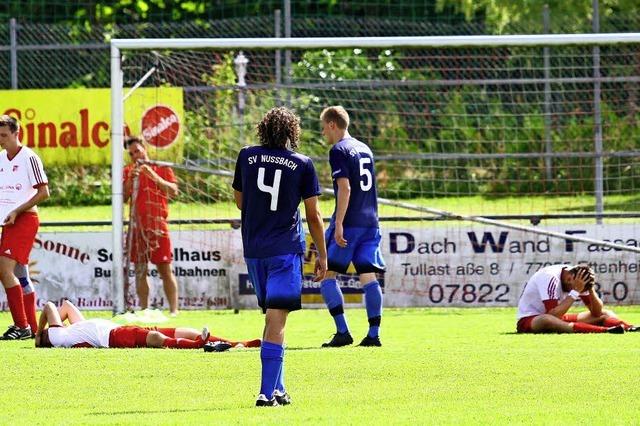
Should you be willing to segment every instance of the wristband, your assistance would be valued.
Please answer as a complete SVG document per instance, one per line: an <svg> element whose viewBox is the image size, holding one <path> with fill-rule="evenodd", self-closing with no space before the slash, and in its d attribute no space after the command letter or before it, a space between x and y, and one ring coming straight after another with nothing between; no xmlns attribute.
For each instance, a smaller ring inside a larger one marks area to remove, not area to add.
<svg viewBox="0 0 640 426"><path fill-rule="evenodd" d="M576 301L580 299L580 293L575 290L571 290L568 295Z"/></svg>

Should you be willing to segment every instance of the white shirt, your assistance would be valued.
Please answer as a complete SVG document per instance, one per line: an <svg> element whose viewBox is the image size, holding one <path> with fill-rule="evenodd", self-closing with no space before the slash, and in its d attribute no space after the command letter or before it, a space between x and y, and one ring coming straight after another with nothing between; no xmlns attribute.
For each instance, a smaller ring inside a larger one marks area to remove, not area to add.
<svg viewBox="0 0 640 426"><path fill-rule="evenodd" d="M571 268L571 265L552 265L541 269L530 277L524 288L518 304L518 308L517 319L546 313L546 309L544 305L543 301L548 300L560 300L565 298L568 293L563 291L560 277L562 270Z"/></svg>
<svg viewBox="0 0 640 426"><path fill-rule="evenodd" d="M0 226L8 214L17 207L32 198L37 192L37 187L48 183L47 177L44 171L42 163L40 159L34 151L23 145L15 156L10 161L6 150L0 152Z"/></svg>
<svg viewBox="0 0 640 426"><path fill-rule="evenodd" d="M105 348L109 348L109 337L111 330L121 326L111 321L102 319L91 319L78 322L65 327L50 327L48 333L49 340L53 347L59 347L70 348L83 343L91 345L92 347Z"/></svg>

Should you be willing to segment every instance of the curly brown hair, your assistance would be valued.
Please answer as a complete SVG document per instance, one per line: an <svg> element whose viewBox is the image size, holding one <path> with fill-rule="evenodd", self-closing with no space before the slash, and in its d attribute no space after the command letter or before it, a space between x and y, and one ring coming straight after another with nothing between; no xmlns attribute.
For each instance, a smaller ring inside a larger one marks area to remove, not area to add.
<svg viewBox="0 0 640 426"><path fill-rule="evenodd" d="M257 132L261 145L270 148L275 148L296 150L297 149L301 132L300 125L300 119L295 113L288 109L283 107L276 107L267 112L257 127Z"/></svg>

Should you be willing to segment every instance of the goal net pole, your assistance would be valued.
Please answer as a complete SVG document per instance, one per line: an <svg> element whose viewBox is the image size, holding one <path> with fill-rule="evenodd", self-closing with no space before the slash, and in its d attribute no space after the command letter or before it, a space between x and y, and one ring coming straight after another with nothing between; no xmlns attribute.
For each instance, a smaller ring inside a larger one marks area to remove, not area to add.
<svg viewBox="0 0 640 426"><path fill-rule="evenodd" d="M125 309L124 281L123 230L123 183L122 179L124 154L122 149L124 136L123 93L123 73L121 67L121 53L119 48L112 44L110 54L111 52L111 146L112 162L111 166L112 178L112 251L112 292L114 301L113 314L123 313Z"/></svg>
<svg viewBox="0 0 640 426"><path fill-rule="evenodd" d="M114 311L124 310L123 277L123 187L122 183L123 161L123 152L122 145L124 121L123 94L123 74L121 60L122 50L148 51L162 49L169 51L173 49L214 50L252 49L256 50L297 49L384 48L455 48L478 47L486 48L509 47L578 46L610 46L640 43L640 33L623 33L619 34L587 34L483 36L412 37L318 38L250 38L228 39L112 39L111 44L111 111L112 175L113 267ZM508 224L477 216L463 216L456 214L409 204L411 209L444 216L514 229L525 230L521 225ZM560 234L554 236L575 241L592 242L584 238ZM526 231L552 236L545 231L529 227ZM613 248L621 247L601 241L598 244ZM391 201L399 207L406 203ZM631 251L629 247L623 246L624 250Z"/></svg>

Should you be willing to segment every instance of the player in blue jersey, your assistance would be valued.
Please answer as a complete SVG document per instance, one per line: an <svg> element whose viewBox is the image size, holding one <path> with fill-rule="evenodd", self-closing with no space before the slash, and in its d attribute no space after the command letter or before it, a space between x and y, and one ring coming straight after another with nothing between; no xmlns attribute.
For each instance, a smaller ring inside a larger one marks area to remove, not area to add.
<svg viewBox="0 0 640 426"><path fill-rule="evenodd" d="M381 236L378 223L376 179L373 154L367 145L350 136L348 131L349 115L342 106L332 106L323 110L321 117L323 136L332 147L329 154L336 204L335 210L326 233L329 272L321 285L322 296L334 320L337 330L332 339L321 346L326 347L338 347L353 344L353 339L349 331L343 307L344 299L336 280L337 273L345 273L352 261L363 286L369 329L359 346L381 346L379 333L382 311L382 292L376 274L385 271L385 264L380 252L380 244Z"/></svg>
<svg viewBox="0 0 640 426"><path fill-rule="evenodd" d="M299 119L294 113L285 108L274 108L267 113L257 127L260 146L245 147L240 152L237 159L233 184L236 204L241 211L243 247L250 280L254 287L259 305L266 314L261 354L262 370L261 387L256 406L287 405L291 400L283 384L284 330L288 313L301 308L302 270L305 236L298 206L303 199L309 230L318 250L315 268L315 281L323 280L327 270L327 258L322 217L318 207L319 184L313 163L310 158L295 152L298 145L300 132Z"/></svg>

